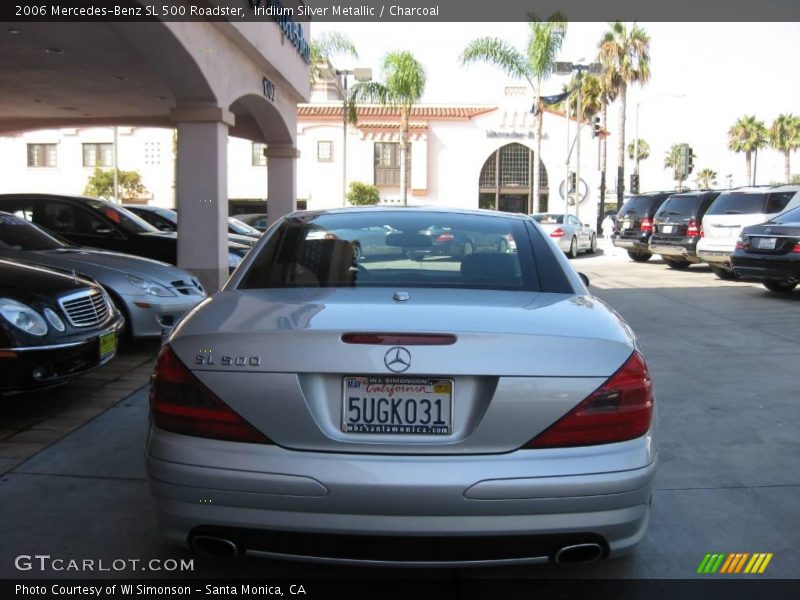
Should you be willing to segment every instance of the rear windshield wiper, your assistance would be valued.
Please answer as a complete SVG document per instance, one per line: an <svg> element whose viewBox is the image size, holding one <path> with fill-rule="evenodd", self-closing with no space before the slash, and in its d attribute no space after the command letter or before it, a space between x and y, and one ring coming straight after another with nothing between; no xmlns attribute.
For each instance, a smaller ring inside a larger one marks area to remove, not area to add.
<svg viewBox="0 0 800 600"><path fill-rule="evenodd" d="M727 209L726 214L742 214L742 211L736 210L728 210Z"/></svg>

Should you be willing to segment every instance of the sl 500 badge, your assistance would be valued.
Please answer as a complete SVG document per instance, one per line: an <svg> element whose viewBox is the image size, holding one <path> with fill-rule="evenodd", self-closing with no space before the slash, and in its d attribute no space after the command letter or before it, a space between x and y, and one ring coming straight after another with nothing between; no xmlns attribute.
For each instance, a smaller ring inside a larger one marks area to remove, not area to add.
<svg viewBox="0 0 800 600"><path fill-rule="evenodd" d="M223 356L219 357L219 363L216 359L212 354L198 354L195 358L195 364L203 366L215 366L219 364L219 366L228 367L234 366L239 367L257 367L261 365L262 360L260 356Z"/></svg>

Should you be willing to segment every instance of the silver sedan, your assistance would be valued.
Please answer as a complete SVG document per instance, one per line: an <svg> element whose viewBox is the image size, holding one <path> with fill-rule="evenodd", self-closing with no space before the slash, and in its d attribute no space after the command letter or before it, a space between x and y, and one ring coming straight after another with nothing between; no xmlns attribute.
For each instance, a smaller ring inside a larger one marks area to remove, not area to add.
<svg viewBox="0 0 800 600"><path fill-rule="evenodd" d="M206 297L198 280L186 271L162 262L120 253L74 246L18 216L0 211L0 257L35 264L88 276L103 286L116 306L124 315L129 333L135 338L156 337L168 332L180 318Z"/></svg>
<svg viewBox="0 0 800 600"><path fill-rule="evenodd" d="M597 245L596 231L588 224L584 224L574 215L559 213L538 213L531 215L557 244L570 258L575 258L582 251L592 254L596 251Z"/></svg>
<svg viewBox="0 0 800 600"><path fill-rule="evenodd" d="M531 217L493 212L404 208L351 208L324 212L298 212L284 218L248 255L226 286L181 322L160 351L152 381L147 466L161 533L167 540L213 555L246 555L356 564L413 565L477 565L548 562L584 562L623 555L640 543L647 529L656 463L653 390L647 367L631 328L611 309L590 294L580 278ZM464 256L438 256L419 262L399 253L362 264L344 235L321 240L315 231L349 231L388 226L387 246L424 251L433 241L421 231L436 227L513 240L516 253L488 247Z"/></svg>

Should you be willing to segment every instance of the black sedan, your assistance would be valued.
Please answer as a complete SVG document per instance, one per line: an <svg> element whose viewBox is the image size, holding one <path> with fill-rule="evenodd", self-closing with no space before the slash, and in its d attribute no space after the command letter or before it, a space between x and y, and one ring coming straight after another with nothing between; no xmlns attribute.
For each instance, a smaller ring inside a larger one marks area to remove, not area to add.
<svg viewBox="0 0 800 600"><path fill-rule="evenodd" d="M781 293L791 292L800 282L800 208L795 208L779 215L765 223L744 228L731 257L733 272L743 280L759 281L770 291Z"/></svg>
<svg viewBox="0 0 800 600"><path fill-rule="evenodd" d="M0 210L15 214L59 235L77 245L110 250L177 264L177 234L173 232L162 232L129 211L112 202L95 198L41 194L1 194L0 199ZM229 268L235 268L248 251L250 246L229 242Z"/></svg>
<svg viewBox="0 0 800 600"><path fill-rule="evenodd" d="M118 335L124 324L124 320L102 288L92 281L64 272L0 259L0 394L24 391L63 383L107 362L116 355Z"/></svg>

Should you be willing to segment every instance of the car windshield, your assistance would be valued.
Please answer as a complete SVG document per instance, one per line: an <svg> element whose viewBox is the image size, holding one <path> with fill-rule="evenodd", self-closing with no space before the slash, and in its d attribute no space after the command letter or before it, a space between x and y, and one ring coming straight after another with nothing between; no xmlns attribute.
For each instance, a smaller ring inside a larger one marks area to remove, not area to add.
<svg viewBox="0 0 800 600"><path fill-rule="evenodd" d="M242 235L255 236L260 236L261 232L255 228L250 226L235 218L229 217L228 221L229 227L233 233Z"/></svg>
<svg viewBox="0 0 800 600"><path fill-rule="evenodd" d="M159 233L158 229L130 211L124 208L114 205L113 203L100 200L87 200L87 205L130 233L149 233L154 232Z"/></svg>
<svg viewBox="0 0 800 600"><path fill-rule="evenodd" d="M564 214L536 214L531 217L541 224L564 224Z"/></svg>
<svg viewBox="0 0 800 600"><path fill-rule="evenodd" d="M793 209L788 211L777 216L768 222L777 224L794 223L800 223L800 207Z"/></svg>
<svg viewBox="0 0 800 600"><path fill-rule="evenodd" d="M296 214L287 218L272 234L244 276L239 288L332 287L455 288L538 291L539 286L524 220L510 217L439 212L381 210L348 213Z"/></svg>
<svg viewBox="0 0 800 600"><path fill-rule="evenodd" d="M22 218L9 214L0 214L0 249L7 250L7 249L29 251L51 250L68 247L58 240Z"/></svg>

